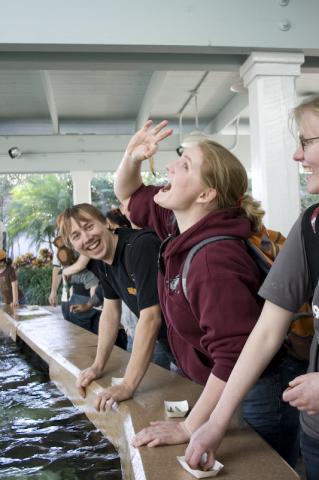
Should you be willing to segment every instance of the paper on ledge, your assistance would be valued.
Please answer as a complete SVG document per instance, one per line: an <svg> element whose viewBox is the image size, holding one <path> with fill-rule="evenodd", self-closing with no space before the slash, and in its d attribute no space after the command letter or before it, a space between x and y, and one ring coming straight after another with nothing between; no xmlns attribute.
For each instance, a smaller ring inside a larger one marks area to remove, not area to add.
<svg viewBox="0 0 319 480"><path fill-rule="evenodd" d="M187 413L189 409L189 406L187 400L182 400L184 401L174 401L176 402L170 401L164 401L165 412L168 417L184 417Z"/></svg>
<svg viewBox="0 0 319 480"><path fill-rule="evenodd" d="M184 469L195 477L198 478L207 478L216 476L223 467L224 465L219 462L216 459L213 466L210 470L206 471L194 469L191 469L191 468L187 463L184 456L177 456L177 459L181 465Z"/></svg>

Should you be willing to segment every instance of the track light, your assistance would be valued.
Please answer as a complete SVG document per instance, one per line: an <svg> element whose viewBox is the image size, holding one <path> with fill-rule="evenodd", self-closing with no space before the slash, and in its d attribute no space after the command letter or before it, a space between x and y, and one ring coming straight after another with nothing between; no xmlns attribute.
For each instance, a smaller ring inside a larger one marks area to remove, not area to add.
<svg viewBox="0 0 319 480"><path fill-rule="evenodd" d="M22 153L18 147L11 147L8 151L9 156L13 159L15 159L21 157Z"/></svg>

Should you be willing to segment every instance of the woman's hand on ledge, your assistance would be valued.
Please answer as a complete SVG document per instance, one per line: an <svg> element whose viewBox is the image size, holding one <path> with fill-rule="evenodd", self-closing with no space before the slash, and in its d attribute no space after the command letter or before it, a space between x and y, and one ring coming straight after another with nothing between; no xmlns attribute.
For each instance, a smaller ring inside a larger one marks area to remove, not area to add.
<svg viewBox="0 0 319 480"><path fill-rule="evenodd" d="M130 387L123 381L121 384L112 386L108 388L98 395L95 402L95 406L96 410L101 411L109 411L112 407L115 402L119 402L130 399L134 395L134 390Z"/></svg>
<svg viewBox="0 0 319 480"><path fill-rule="evenodd" d="M222 440L225 433L225 426L219 426L217 422L214 423L212 419L210 419L194 432L191 437L190 441L185 453L185 459L186 461L192 469L198 469L207 470L212 467L216 458L216 452ZM203 462L203 454L206 452L207 456Z"/></svg>
<svg viewBox="0 0 319 480"><path fill-rule="evenodd" d="M184 422L166 421L154 421L156 422L151 422L151 426L143 429L137 434L133 440L132 445L135 447L139 447L145 445L149 447L153 447L161 445L172 445L185 443L189 441L190 435L187 429L184 425Z"/></svg>
<svg viewBox="0 0 319 480"><path fill-rule="evenodd" d="M90 385L92 381L102 376L103 370L100 369L93 365L92 366L82 371L79 376L76 382L76 386L80 394L84 399L86 395L86 387Z"/></svg>

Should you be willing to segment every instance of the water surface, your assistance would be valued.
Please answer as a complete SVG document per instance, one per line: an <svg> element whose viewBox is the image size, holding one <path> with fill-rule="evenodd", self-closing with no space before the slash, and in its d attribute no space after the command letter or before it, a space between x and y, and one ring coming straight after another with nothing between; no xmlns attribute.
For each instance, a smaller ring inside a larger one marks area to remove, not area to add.
<svg viewBox="0 0 319 480"><path fill-rule="evenodd" d="M22 352L20 347L0 333L0 479L33 480L118 480L122 478L118 453L102 434L89 422L49 380L46 367L40 358L32 354L32 366L29 356Z"/></svg>

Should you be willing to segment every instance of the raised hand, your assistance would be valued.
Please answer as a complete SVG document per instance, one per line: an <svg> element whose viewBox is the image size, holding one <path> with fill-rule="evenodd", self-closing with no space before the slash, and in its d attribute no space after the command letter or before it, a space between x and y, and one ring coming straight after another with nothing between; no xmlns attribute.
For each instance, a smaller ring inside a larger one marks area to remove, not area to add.
<svg viewBox="0 0 319 480"><path fill-rule="evenodd" d="M165 129L168 123L169 122L165 120L161 122L154 127L152 127L153 122L149 119L145 124L131 139L126 149L126 153L133 158L133 160L140 162L144 160L153 156L157 152L158 148L158 143L164 139L172 134L173 130L171 129Z"/></svg>

